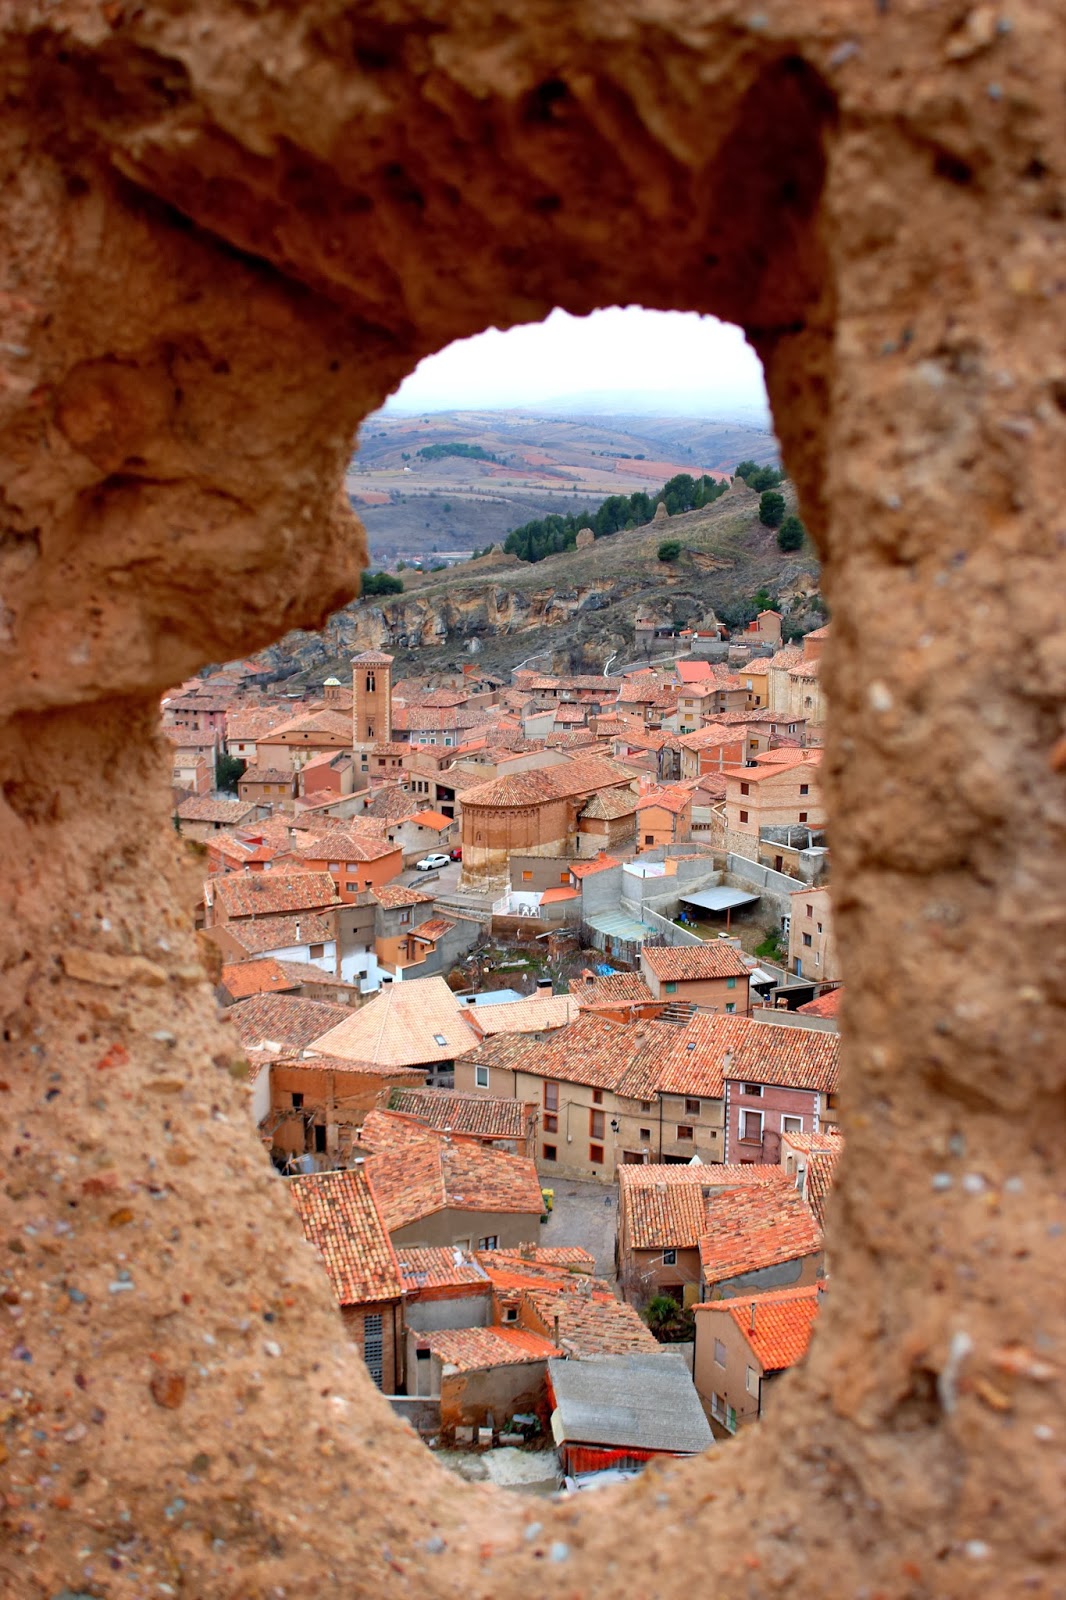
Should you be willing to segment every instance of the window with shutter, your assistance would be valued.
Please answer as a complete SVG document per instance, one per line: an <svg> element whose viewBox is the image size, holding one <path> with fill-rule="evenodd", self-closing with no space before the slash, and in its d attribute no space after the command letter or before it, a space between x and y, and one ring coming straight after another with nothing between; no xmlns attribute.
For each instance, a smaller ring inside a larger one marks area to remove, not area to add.
<svg viewBox="0 0 1066 1600"><path fill-rule="evenodd" d="M372 1378L380 1390L383 1386L383 1318L381 1314L366 1314L364 1318L364 1361Z"/></svg>

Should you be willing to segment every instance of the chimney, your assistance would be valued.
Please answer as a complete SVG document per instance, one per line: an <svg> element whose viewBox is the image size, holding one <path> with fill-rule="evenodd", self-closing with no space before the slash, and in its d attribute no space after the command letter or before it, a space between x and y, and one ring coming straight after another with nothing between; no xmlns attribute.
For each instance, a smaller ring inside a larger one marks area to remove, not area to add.
<svg viewBox="0 0 1066 1600"><path fill-rule="evenodd" d="M750 1331L754 1333L756 1325L756 1303L752 1302L750 1305Z"/></svg>

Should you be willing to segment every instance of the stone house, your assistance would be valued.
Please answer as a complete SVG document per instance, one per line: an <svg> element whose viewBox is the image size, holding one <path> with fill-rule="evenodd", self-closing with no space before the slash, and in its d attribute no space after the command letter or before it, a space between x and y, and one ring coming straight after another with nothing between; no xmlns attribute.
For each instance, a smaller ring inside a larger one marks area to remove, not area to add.
<svg viewBox="0 0 1066 1600"><path fill-rule="evenodd" d="M454 818L429 808L423 808L389 828L390 838L402 852L403 864L409 866L426 854L441 852L448 853L458 840L459 828Z"/></svg>
<svg viewBox="0 0 1066 1600"><path fill-rule="evenodd" d="M538 1115L537 1107L510 1099L492 1098L482 1094L462 1094L455 1090L419 1088L389 1088L379 1099L380 1108L408 1118L442 1134L449 1132L512 1154L534 1158Z"/></svg>
<svg viewBox="0 0 1066 1600"><path fill-rule="evenodd" d="M584 805L578 815L576 849L582 857L629 849L635 842L637 818L637 796L630 788L620 787L601 790L592 796Z"/></svg>
<svg viewBox="0 0 1066 1600"><path fill-rule="evenodd" d="M694 780L710 772L721 772L726 766L740 764L745 760L743 731L714 721L693 732L680 735L677 742L680 750L680 775L683 780Z"/></svg>
<svg viewBox="0 0 1066 1600"><path fill-rule="evenodd" d="M324 708L293 719L260 736L256 741L257 764L295 773L312 757L351 749L351 721L342 711Z"/></svg>
<svg viewBox="0 0 1066 1600"><path fill-rule="evenodd" d="M184 837L204 842L219 832L252 822L259 814L260 808L255 804L239 799L221 798L209 795L190 797L180 802L174 811L179 833Z"/></svg>
<svg viewBox="0 0 1066 1600"><path fill-rule="evenodd" d="M693 793L691 788L678 786L669 788L650 790L640 797L637 804L637 843L638 853L646 849L656 848L684 841L691 838Z"/></svg>
<svg viewBox="0 0 1066 1600"><path fill-rule="evenodd" d="M472 1140L454 1138L419 1126L366 1160L384 1224L397 1248L442 1246L467 1250L514 1249L537 1242L544 1203L535 1166L527 1157L506 1154ZM364 1121L363 1140L368 1135Z"/></svg>
<svg viewBox="0 0 1066 1600"><path fill-rule="evenodd" d="M826 819L818 778L820 750L779 749L762 753L754 766L725 768L727 786L725 806L726 822L730 835L750 838L752 848L757 847L761 830L768 827L819 830L824 829Z"/></svg>
<svg viewBox="0 0 1066 1600"><path fill-rule="evenodd" d="M704 1198L704 1228L700 1238L700 1301L726 1299L770 1289L815 1284L825 1275L821 1227L798 1191L786 1179L782 1182L744 1184L732 1189L723 1189Z"/></svg>
<svg viewBox="0 0 1066 1600"><path fill-rule="evenodd" d="M375 890L391 882L403 869L404 859L401 847L389 841L384 825L353 824L347 826L337 825L295 846L294 854L299 862L315 874L327 873L336 886L338 899L345 904L353 903L365 890Z"/></svg>
<svg viewBox="0 0 1066 1600"><path fill-rule="evenodd" d="M238 780L238 791L241 801L257 808L292 812L296 785L296 775L293 771L271 766L262 766L257 763L248 767Z"/></svg>
<svg viewBox="0 0 1066 1600"><path fill-rule="evenodd" d="M348 749L332 752L327 751L312 757L302 764L298 777L298 791L301 798L312 803L338 799L354 793L358 786L358 768L354 757Z"/></svg>
<svg viewBox="0 0 1066 1600"><path fill-rule="evenodd" d="M616 1267L622 1292L629 1303L642 1306L657 1295L664 1293L687 1307L699 1299L700 1271L699 1243L705 1226L705 1201L721 1187L735 1188L745 1183L762 1180L769 1169L727 1167L721 1164L656 1164L619 1166L615 1251Z"/></svg>
<svg viewBox="0 0 1066 1600"><path fill-rule="evenodd" d="M225 747L227 754L242 760L250 767L257 763L257 740L291 720L291 706L263 705L235 708L228 711L225 720Z"/></svg>
<svg viewBox="0 0 1066 1600"><path fill-rule="evenodd" d="M355 1012L314 1042L314 1052L367 1063L421 1070L425 1084L452 1088L457 1062L476 1047L476 1038L465 1022L460 1005L442 977L436 976L389 984Z"/></svg>
<svg viewBox="0 0 1066 1600"><path fill-rule="evenodd" d="M777 1163L780 1159L782 1138L791 1134L817 1133L835 1122L839 1058L839 1036L822 1031L750 1022L746 1027L757 1030L756 1037L738 1036L728 1065L724 1069L724 1160L742 1163Z"/></svg>
<svg viewBox="0 0 1066 1600"><path fill-rule="evenodd" d="M692 1004L707 1010L744 1016L748 1013L750 972L737 949L729 941L721 940L698 946L653 946L646 943L642 946L640 960L642 975L654 999L680 1004Z"/></svg>
<svg viewBox="0 0 1066 1600"><path fill-rule="evenodd" d="M826 886L795 891L791 897L788 963L791 970L800 976L813 978L821 982L836 982L842 978L833 927L830 890Z"/></svg>
<svg viewBox="0 0 1066 1600"><path fill-rule="evenodd" d="M572 854L580 812L591 795L605 789L629 787L632 777L609 761L597 756L584 756L554 769L526 772L465 790L462 796L463 879L507 878L509 858L513 853L551 856Z"/></svg>
<svg viewBox="0 0 1066 1600"><path fill-rule="evenodd" d="M804 1360L824 1293L817 1283L800 1287L760 1293L743 1298L705 1302L696 1306L693 1374L696 1388L714 1423L730 1435L763 1417L770 1386L781 1374Z"/></svg>
<svg viewBox="0 0 1066 1600"><path fill-rule="evenodd" d="M340 904L334 881L328 873L320 871L300 871L286 872L276 870L269 872L240 872L207 879L202 890L206 927L254 918L292 915L306 911L322 911Z"/></svg>
<svg viewBox="0 0 1066 1600"><path fill-rule="evenodd" d="M395 1393L403 1377L403 1283L397 1259L377 1207L370 1178L364 1168L345 1171L312 1174L287 1179L287 1185L309 1244L318 1252L330 1281L348 1337L356 1344L372 1379L385 1393Z"/></svg>
<svg viewBox="0 0 1066 1600"><path fill-rule="evenodd" d="M279 1166L288 1158L309 1155L331 1163L349 1161L359 1127L385 1093L421 1086L424 1077L416 1070L366 1064L320 1054L308 1055L305 1049L289 1048L276 1055L259 1050L249 1052L254 1075L256 1120L261 1137Z"/></svg>

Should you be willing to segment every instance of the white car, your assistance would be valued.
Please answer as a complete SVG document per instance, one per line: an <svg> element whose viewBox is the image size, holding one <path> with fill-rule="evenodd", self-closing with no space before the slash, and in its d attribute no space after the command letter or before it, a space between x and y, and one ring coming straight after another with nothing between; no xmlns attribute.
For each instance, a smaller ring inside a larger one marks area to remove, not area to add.
<svg viewBox="0 0 1066 1600"><path fill-rule="evenodd" d="M432 871L447 867L450 863L450 858L447 854L439 853L431 853L417 862L416 871Z"/></svg>

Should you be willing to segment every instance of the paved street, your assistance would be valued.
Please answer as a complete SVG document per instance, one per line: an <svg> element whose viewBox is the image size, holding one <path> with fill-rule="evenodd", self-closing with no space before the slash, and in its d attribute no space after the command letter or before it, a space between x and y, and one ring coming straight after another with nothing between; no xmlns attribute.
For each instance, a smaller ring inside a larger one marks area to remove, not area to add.
<svg viewBox="0 0 1066 1600"><path fill-rule="evenodd" d="M555 1204L548 1223L540 1227L540 1243L546 1246L574 1245L589 1250L596 1258L596 1274L614 1283L614 1249L617 1197L616 1187L591 1180L553 1179L541 1175L542 1186L555 1188Z"/></svg>

